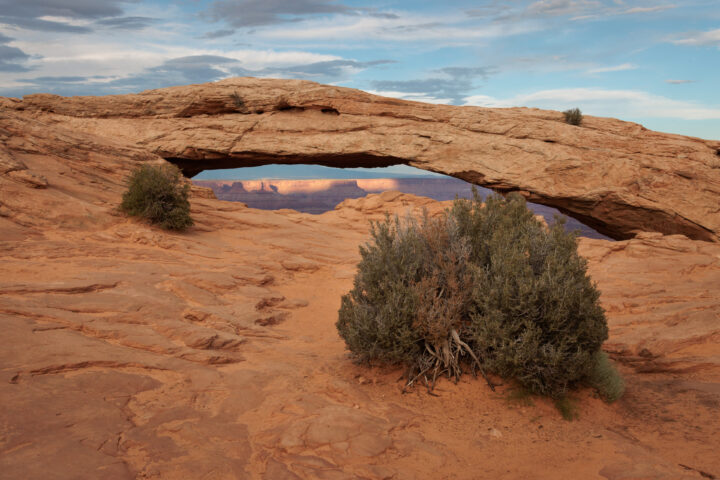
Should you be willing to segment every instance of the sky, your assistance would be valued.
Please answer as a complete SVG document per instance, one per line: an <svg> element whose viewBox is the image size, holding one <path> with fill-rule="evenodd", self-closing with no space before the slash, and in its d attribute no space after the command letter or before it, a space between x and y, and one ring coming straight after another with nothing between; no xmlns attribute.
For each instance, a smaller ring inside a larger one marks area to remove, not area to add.
<svg viewBox="0 0 720 480"><path fill-rule="evenodd" d="M270 179L348 179L383 178L444 177L444 175L403 165L397 165L379 168L337 168L315 165L285 165L272 164L256 167L249 167L230 169L205 170L194 176L192 180L247 180Z"/></svg>
<svg viewBox="0 0 720 480"><path fill-rule="evenodd" d="M128 93L169 86L214 81L233 76L296 78L361 89L377 94L427 102L498 107L523 106L561 110L578 107L583 113L637 122L651 129L720 140L720 0L514 0L506 1L297 0L0 0L0 95L16 97L41 92L65 95L99 95Z"/></svg>

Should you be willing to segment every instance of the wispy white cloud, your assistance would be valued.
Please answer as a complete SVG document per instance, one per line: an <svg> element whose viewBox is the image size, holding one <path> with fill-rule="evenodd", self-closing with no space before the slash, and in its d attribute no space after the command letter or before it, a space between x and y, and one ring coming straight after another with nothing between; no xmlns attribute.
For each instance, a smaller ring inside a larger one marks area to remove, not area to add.
<svg viewBox="0 0 720 480"><path fill-rule="evenodd" d="M532 16L536 15L545 16L557 16L574 15L590 9L597 9L602 7L602 3L598 1L582 0L539 0L530 4L527 8L524 13Z"/></svg>
<svg viewBox="0 0 720 480"><path fill-rule="evenodd" d="M613 90L598 88L569 88L544 90L503 99L482 95L476 95L465 98L465 105L471 105L500 108L522 106L557 110L578 107L586 114L619 118L668 118L690 120L701 120L720 119L720 106L708 106L688 101L676 100L642 91L632 90Z"/></svg>
<svg viewBox="0 0 720 480"><path fill-rule="evenodd" d="M433 42L437 44L462 43L470 44L480 39L490 39L534 32L542 28L539 24L530 21L518 22L509 25L468 23L466 16L449 15L442 17L432 17L414 14L404 14L406 15L389 18L368 16L323 18L310 20L294 25L287 24L280 28L271 28L259 30L253 34L259 38L275 40L279 39L298 41L327 40L364 40L391 41L404 43L417 42Z"/></svg>
<svg viewBox="0 0 720 480"><path fill-rule="evenodd" d="M560 18L564 17L574 21L602 19L620 15L635 15L655 13L677 8L676 4L648 5L648 1L636 0L628 2L616 1L610 3L606 0L537 0L529 2L495 2L491 5L487 5L467 10L466 15L491 19L497 22L512 22L524 19L545 19Z"/></svg>
<svg viewBox="0 0 720 480"><path fill-rule="evenodd" d="M628 63L623 63L623 64L612 66L594 68L587 71L587 73L593 74L611 72L624 71L629 70L633 70L638 68L636 65Z"/></svg>
<svg viewBox="0 0 720 480"><path fill-rule="evenodd" d="M439 104L448 104L452 103L453 98L443 98L435 97L429 94L420 92L411 92L389 91L367 90L367 92L373 94L381 96L428 103Z"/></svg>
<svg viewBox="0 0 720 480"><path fill-rule="evenodd" d="M663 11L677 8L679 6L672 4L667 5L663 5L647 7L635 7L620 11L619 14L629 14L650 13L659 12Z"/></svg>
<svg viewBox="0 0 720 480"><path fill-rule="evenodd" d="M684 38L680 38L672 41L672 43L680 45L691 45L695 46L714 45L720 47L720 29L710 30L710 31L685 34Z"/></svg>
<svg viewBox="0 0 720 480"><path fill-rule="evenodd" d="M676 85L682 84L695 83L695 80L679 79L667 79L669 80L665 80L665 83Z"/></svg>

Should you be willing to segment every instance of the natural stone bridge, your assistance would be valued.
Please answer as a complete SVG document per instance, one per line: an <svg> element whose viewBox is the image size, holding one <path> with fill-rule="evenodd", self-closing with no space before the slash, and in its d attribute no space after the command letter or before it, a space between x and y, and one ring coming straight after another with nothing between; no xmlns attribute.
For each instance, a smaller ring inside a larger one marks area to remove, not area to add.
<svg viewBox="0 0 720 480"><path fill-rule="evenodd" d="M501 192L518 191L530 201L551 206L616 239L630 238L638 231L653 231L716 242L720 241L720 142L650 131L637 124L606 118L586 117L581 127L567 125L560 112L521 108L495 109L424 104L375 96L357 90L321 85L307 81L237 78L209 84L161 89L131 95L65 98L52 95L31 95L22 100L2 100L5 107L30 113L67 128L107 138L133 149L138 148L177 163L189 177L205 169L229 168L270 164L318 164L336 167L375 167L404 164L457 177Z"/></svg>

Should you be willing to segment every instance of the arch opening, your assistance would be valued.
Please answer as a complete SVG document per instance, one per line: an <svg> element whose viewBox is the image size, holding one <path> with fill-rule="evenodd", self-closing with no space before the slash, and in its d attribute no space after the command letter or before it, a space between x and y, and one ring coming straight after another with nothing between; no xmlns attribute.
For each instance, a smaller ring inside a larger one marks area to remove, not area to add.
<svg viewBox="0 0 720 480"><path fill-rule="evenodd" d="M308 155L301 158L293 157L286 157L255 152L234 152L232 156L216 156L208 155L201 158L165 157L166 160L178 166L186 177L192 179L201 172L211 170L219 170L240 169L250 167L261 167L267 165L314 165L340 169L363 168L378 168L407 165L407 161L398 157L363 154L354 154L332 155L324 154Z"/></svg>
<svg viewBox="0 0 720 480"><path fill-rule="evenodd" d="M454 177L397 164L379 167L372 163L367 167L341 168L325 166L321 164L291 164L273 163L236 168L204 170L195 174L192 180L196 185L211 188L219 200L243 202L252 208L271 210L289 209L312 214L321 214L333 209L344 200L393 190L443 201L457 198L471 198L473 184ZM566 218L566 230L578 230L581 236L612 240L588 225L563 214L555 208L528 202L528 207L537 214L542 215L549 224L554 223L556 215ZM483 198L493 191L489 189L476 186Z"/></svg>

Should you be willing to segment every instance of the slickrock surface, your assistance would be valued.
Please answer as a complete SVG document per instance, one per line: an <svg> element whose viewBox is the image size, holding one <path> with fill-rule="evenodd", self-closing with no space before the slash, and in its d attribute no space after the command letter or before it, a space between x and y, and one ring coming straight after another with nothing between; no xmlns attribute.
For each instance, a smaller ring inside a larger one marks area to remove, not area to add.
<svg viewBox="0 0 720 480"><path fill-rule="evenodd" d="M565 124L560 112L521 108L493 109L422 104L375 96L360 91L304 81L239 78L208 84L168 88L123 96L66 98L43 94L26 96L23 101L3 100L5 108L41 121L105 137L126 146L174 159L191 174L205 169L278 163L318 163L331 166L380 166L402 163L450 175L499 190L518 190L531 201L555 207L613 238L630 239L636 231L655 231L667 234L683 234L694 239L720 241L720 142L649 131L637 124L607 118L585 117L582 128Z"/></svg>
<svg viewBox="0 0 720 480"><path fill-rule="evenodd" d="M168 233L116 213L126 174L138 163L160 159L128 140L132 123L123 119L69 118L34 110L18 111L4 103L0 118L0 319L3 330L0 356L0 479L102 479L401 479L474 478L700 479L720 476L717 440L720 436L720 244L648 233L626 241L581 240L580 247L600 288L611 328L607 349L618 362L627 382L627 393L618 403L608 406L587 390L579 392L580 419L566 423L547 400L534 399L532 405L512 403L507 385L492 393L481 380L441 381L432 396L420 388L402 395L399 370L360 367L350 361L334 328L341 295L351 288L359 246L367 237L368 219L381 219L385 211L439 211L443 204L424 198L390 192L347 201L324 215L261 211L213 199L207 190L195 189L191 209L197 225L184 234ZM101 121L118 121L116 137L100 130Z"/></svg>

